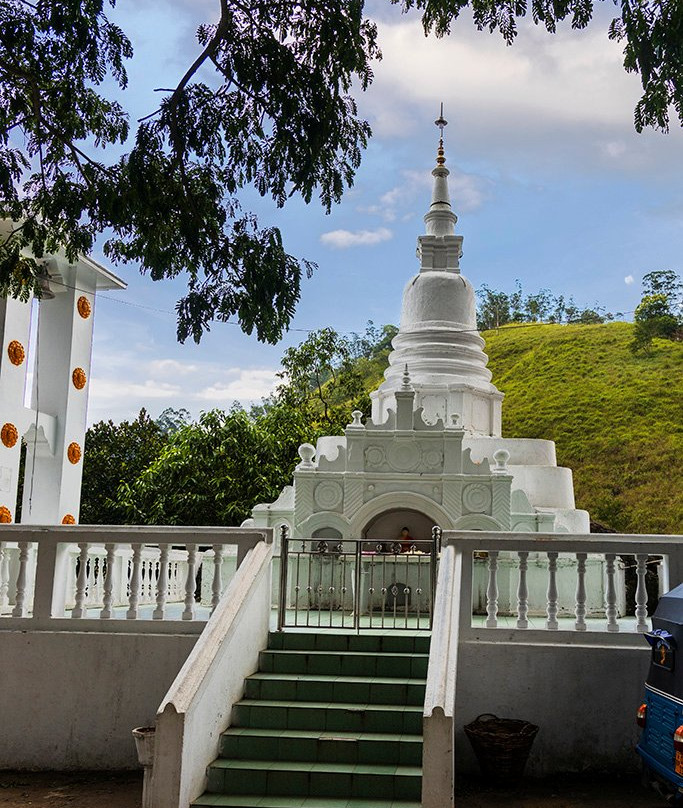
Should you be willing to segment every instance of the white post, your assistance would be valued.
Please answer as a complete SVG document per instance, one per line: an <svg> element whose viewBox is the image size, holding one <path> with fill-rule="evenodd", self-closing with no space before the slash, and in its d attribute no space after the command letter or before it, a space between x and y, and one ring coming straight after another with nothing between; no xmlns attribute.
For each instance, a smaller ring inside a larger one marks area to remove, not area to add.
<svg viewBox="0 0 683 808"><path fill-rule="evenodd" d="M615 564L616 554L605 554L607 583L606 592L606 607L605 612L607 619L607 632L619 632L619 626L617 620L616 592L615 585Z"/></svg>
<svg viewBox="0 0 683 808"><path fill-rule="evenodd" d="M75 605L72 611L72 618L82 618L84 615L84 608L86 588L88 584L88 551L89 547L88 543L79 543L80 552L79 559L79 569L76 588Z"/></svg>
<svg viewBox="0 0 683 808"><path fill-rule="evenodd" d="M637 584L635 599L636 606L635 613L637 623L636 628L638 632L645 632L648 630L647 615L647 593L646 584L647 562L648 554L636 554Z"/></svg>
<svg viewBox="0 0 683 808"><path fill-rule="evenodd" d="M12 611L12 617L25 617L25 601L27 581L27 569L29 557L29 553L31 542L19 542L19 569L16 584L16 590L15 605Z"/></svg>
<svg viewBox="0 0 683 808"><path fill-rule="evenodd" d="M133 558L130 582L129 608L126 614L126 619L138 619L138 608L140 597L140 592L142 580L141 575L141 564L142 544L137 543L132 545L133 549Z"/></svg>
<svg viewBox="0 0 683 808"><path fill-rule="evenodd" d="M165 609L167 596L168 586L169 554L169 544L161 544L160 547L159 573L156 584L156 607L153 612L152 616L154 620L163 620L165 615Z"/></svg>
<svg viewBox="0 0 683 808"><path fill-rule="evenodd" d="M585 619L586 611L586 593L585 578L587 553L576 553L577 563L577 583L576 594L575 617L576 615L575 628L578 631L586 631L587 627Z"/></svg>
<svg viewBox="0 0 683 808"><path fill-rule="evenodd" d="M0 542L0 610L9 606L9 549L6 542Z"/></svg>
<svg viewBox="0 0 683 808"><path fill-rule="evenodd" d="M486 628L497 628L498 598L497 571L499 551L488 551L488 568L487 605L487 615Z"/></svg>
<svg viewBox="0 0 683 808"><path fill-rule="evenodd" d="M104 583L103 606L100 615L100 619L111 619L113 615L113 598L116 555L116 544L109 543L104 546L107 552L106 561L106 574Z"/></svg>
<svg viewBox="0 0 683 808"><path fill-rule="evenodd" d="M519 563L519 579L517 597L518 598L517 611L518 616L517 623L517 629L528 629L528 590L527 581L528 559L529 551L518 551Z"/></svg>
<svg viewBox="0 0 683 808"><path fill-rule="evenodd" d="M218 604L222 591L222 574L223 552L223 545L217 544L213 545L214 557L214 572L212 586L211 611L212 615Z"/></svg>
<svg viewBox="0 0 683 808"><path fill-rule="evenodd" d="M558 605L558 593L556 576L557 570L557 563L558 553L550 551L547 553L548 561L548 578L547 601L547 610L546 629L551 630L558 630L559 627L557 619Z"/></svg>

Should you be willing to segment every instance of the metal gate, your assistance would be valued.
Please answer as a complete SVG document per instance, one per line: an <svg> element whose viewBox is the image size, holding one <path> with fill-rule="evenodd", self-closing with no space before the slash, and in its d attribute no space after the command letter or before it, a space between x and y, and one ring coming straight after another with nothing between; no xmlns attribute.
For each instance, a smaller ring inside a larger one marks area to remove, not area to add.
<svg viewBox="0 0 683 808"><path fill-rule="evenodd" d="M413 541L410 545L394 540L290 538L284 525L281 532L280 579L278 630L285 628L348 629L431 630L437 565L441 534L440 528L434 527L431 538L425 541Z"/></svg>

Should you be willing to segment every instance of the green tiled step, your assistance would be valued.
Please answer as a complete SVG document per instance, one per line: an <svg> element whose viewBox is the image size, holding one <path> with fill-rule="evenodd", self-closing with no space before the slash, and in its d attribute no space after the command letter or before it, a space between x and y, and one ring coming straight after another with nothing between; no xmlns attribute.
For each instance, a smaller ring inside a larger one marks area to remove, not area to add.
<svg viewBox="0 0 683 808"><path fill-rule="evenodd" d="M357 799L314 797L284 796L235 795L213 794L206 793L192 804L198 808L206 806L223 806L227 808L420 808L420 803L412 801L397 801L377 799Z"/></svg>
<svg viewBox="0 0 683 808"><path fill-rule="evenodd" d="M330 631L310 632L288 631L284 632L272 632L269 636L268 649L273 650L348 651L370 653L428 654L430 639L429 635L424 636L404 635L396 633L379 635L366 633L352 634Z"/></svg>
<svg viewBox="0 0 683 808"><path fill-rule="evenodd" d="M208 792L213 793L252 794L260 795L337 797L392 800L396 799L419 800L421 793L421 768L394 765L290 762L284 761L228 760L218 758L208 769Z"/></svg>
<svg viewBox="0 0 683 808"><path fill-rule="evenodd" d="M325 732L305 730L275 730L231 727L221 737L220 756L224 758L344 763L368 763L421 766L423 736L417 735L379 733Z"/></svg>
<svg viewBox="0 0 683 808"><path fill-rule="evenodd" d="M372 653L353 651L340 652L312 650L268 650L260 654L259 668L260 672L297 673L332 675L425 678L427 673L428 654L404 653Z"/></svg>
<svg viewBox="0 0 683 808"><path fill-rule="evenodd" d="M344 731L352 732L421 734L423 707L418 705L372 704L362 704L335 702L297 702L282 700L256 700L244 699L233 706L232 726L257 728Z"/></svg>
<svg viewBox="0 0 683 808"><path fill-rule="evenodd" d="M246 679L245 699L274 699L278 700L346 702L420 705L424 704L425 684L424 679L405 679L385 677L362 677L275 673L256 673Z"/></svg>

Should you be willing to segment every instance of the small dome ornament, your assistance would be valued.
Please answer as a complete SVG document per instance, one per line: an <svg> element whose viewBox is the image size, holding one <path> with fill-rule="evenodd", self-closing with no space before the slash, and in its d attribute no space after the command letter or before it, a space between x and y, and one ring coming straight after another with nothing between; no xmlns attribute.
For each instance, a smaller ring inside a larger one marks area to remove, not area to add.
<svg viewBox="0 0 683 808"><path fill-rule="evenodd" d="M5 447L9 449L13 448L16 444L18 440L18 431L15 425L8 422L3 425L0 431L0 439Z"/></svg>
<svg viewBox="0 0 683 808"><path fill-rule="evenodd" d="M9 509L4 506L0 506L0 523L4 524L8 524L12 522L12 515Z"/></svg>
<svg viewBox="0 0 683 808"><path fill-rule="evenodd" d="M20 366L24 362L25 356L25 350L22 344L16 340L12 340L9 344L7 350L8 356L11 363L16 366Z"/></svg>
<svg viewBox="0 0 683 808"><path fill-rule="evenodd" d="M74 387L78 390L82 390L85 386L87 381L87 377L85 371L80 367L76 367L73 371L72 376L72 380Z"/></svg>
<svg viewBox="0 0 683 808"><path fill-rule="evenodd" d="M70 513L66 513L68 514L65 514L61 521L62 525L74 525L76 524L76 520L74 516Z"/></svg>
<svg viewBox="0 0 683 808"><path fill-rule="evenodd" d="M90 302L87 297L83 296L79 296L77 303L77 309L79 314L81 318L86 319L90 316L92 309Z"/></svg>
<svg viewBox="0 0 683 808"><path fill-rule="evenodd" d="M82 451L80 446L77 442L73 442L69 444L67 451L67 455L69 462L75 465L80 461L82 455Z"/></svg>
<svg viewBox="0 0 683 808"><path fill-rule="evenodd" d="M435 125L440 129L440 135L439 146L437 152L437 157L436 161L438 166L442 166L446 163L443 136L443 131L448 122L444 117L443 112L443 101L440 108L440 114L439 118L435 120Z"/></svg>

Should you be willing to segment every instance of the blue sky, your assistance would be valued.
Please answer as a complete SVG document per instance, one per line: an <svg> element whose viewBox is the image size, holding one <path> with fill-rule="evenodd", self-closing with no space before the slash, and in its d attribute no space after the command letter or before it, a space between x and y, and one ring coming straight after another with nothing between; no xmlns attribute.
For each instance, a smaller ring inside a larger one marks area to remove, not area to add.
<svg viewBox="0 0 683 808"><path fill-rule="evenodd" d="M272 388L283 350L305 337L305 330L331 326L343 332L363 331L367 320L398 323L403 286L416 270L415 239L422 231L438 134L433 121L443 100L447 119L446 142L453 203L465 241L461 270L475 285L511 290L517 277L528 292L547 287L584 305L602 304L612 311L632 311L639 301L641 276L655 268L683 269L683 138L677 125L669 135L634 132L631 116L640 90L639 77L623 73L620 45L608 41L606 32L613 7L598 3L598 16L587 31L573 32L566 26L554 37L530 24L523 24L517 42L509 49L496 34L481 33L463 16L447 39L425 38L417 16L400 14L399 8L377 0L367 7L378 23L384 59L376 65L374 85L359 101L361 111L375 132L354 186L329 216L317 205L293 200L280 212L253 194L248 195L263 222L280 225L288 252L318 262L319 269L305 285L292 330L279 346L264 346L232 324L216 324L199 345L176 343L174 303L183 293L183 281L152 283L132 265L112 267L129 285L127 292L103 294L97 303L89 420L132 417L145 405L154 417L166 407L184 407L193 412L257 400ZM218 0L119 0L114 16L132 39L136 54L129 66L130 84L120 99L135 119L155 109L157 86L173 86L199 49L193 35L198 24L217 17Z"/></svg>

